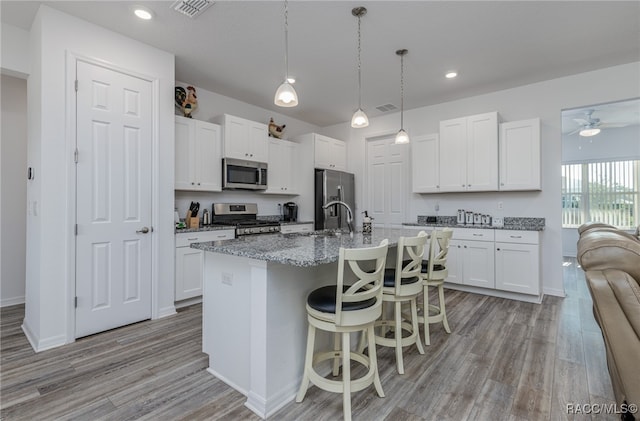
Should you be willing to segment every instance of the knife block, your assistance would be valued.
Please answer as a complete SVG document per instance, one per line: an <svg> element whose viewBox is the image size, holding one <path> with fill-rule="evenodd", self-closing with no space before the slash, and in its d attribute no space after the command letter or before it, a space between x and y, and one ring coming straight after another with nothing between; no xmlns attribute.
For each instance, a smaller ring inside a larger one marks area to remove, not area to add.
<svg viewBox="0 0 640 421"><path fill-rule="evenodd" d="M200 221L199 217L189 217L188 220L188 228L196 229L200 227L199 226Z"/></svg>

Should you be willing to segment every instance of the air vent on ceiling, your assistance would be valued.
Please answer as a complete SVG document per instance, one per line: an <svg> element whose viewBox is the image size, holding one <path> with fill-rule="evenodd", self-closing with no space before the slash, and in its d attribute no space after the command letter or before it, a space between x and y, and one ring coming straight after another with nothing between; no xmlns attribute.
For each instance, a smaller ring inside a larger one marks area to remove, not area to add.
<svg viewBox="0 0 640 421"><path fill-rule="evenodd" d="M189 17L194 18L202 13L211 6L215 2L208 0L179 0L174 2L171 6L172 9Z"/></svg>
<svg viewBox="0 0 640 421"><path fill-rule="evenodd" d="M378 110L382 112L388 112L394 110L395 110L398 108L394 105L389 103L390 104L386 104L375 107Z"/></svg>

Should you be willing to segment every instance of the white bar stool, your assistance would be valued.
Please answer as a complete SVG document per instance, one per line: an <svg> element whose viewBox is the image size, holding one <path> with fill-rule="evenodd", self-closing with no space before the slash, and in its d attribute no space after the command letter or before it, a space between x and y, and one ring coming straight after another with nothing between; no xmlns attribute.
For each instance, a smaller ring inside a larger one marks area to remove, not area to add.
<svg viewBox="0 0 640 421"><path fill-rule="evenodd" d="M375 323L376 328L381 327L380 335L375 336L375 344L395 348L398 374L404 374L403 355L403 347L415 344L421 355L425 353L420 339L419 332L417 310L417 297L422 291L422 279L420 275L422 259L428 236L423 230L415 237L400 237L397 247L396 267L385 269L383 293L382 298L384 302L394 303L394 315L393 320L388 320L383 317ZM402 303L409 303L411 311L410 321L403 321ZM394 333L394 338L387 338L386 333L391 328ZM403 337L402 330L408 331L410 335ZM402 259L406 254L410 258L407 260Z"/></svg>
<svg viewBox="0 0 640 421"><path fill-rule="evenodd" d="M377 247L353 249L340 248L337 277L337 284L316 289L309 294L306 305L309 325L303 378L295 401L299 403L303 400L310 382L323 390L343 394L343 411L345 420L351 420L351 392L357 392L373 384L379 396L384 397L378 371L374 333L374 323L380 317L382 309L382 285L388 245L386 238ZM336 340L334 350L314 354L316 328L334 333ZM340 358L342 360L343 380L332 380L323 377L315 371L314 367L318 362L334 359L333 375L338 376ZM350 333L362 331L368 332L368 356L362 353L351 351ZM350 360L356 361L368 368L368 372L361 378L351 379ZM357 279L351 286L344 284L346 266ZM366 264L375 263L375 268L372 272ZM342 348L338 349L341 335ZM364 270L360 265L365 265Z"/></svg>

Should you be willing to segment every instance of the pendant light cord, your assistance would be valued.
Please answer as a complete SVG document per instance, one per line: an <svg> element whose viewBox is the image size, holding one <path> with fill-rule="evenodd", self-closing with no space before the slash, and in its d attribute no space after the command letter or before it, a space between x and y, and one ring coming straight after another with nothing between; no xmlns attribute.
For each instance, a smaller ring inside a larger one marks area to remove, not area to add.
<svg viewBox="0 0 640 421"><path fill-rule="evenodd" d="M284 3L285 31L284 29L285 37L285 81L289 82L288 81L288 2L289 1L285 0Z"/></svg>
<svg viewBox="0 0 640 421"><path fill-rule="evenodd" d="M359 105L358 109L362 109L361 104L361 90L362 92L361 85L361 17L362 16L358 15L358 82L359 90L358 88L359 101Z"/></svg>
<svg viewBox="0 0 640 421"><path fill-rule="evenodd" d="M404 58L404 54L402 54L401 57L401 130L403 130L403 116L404 90L404 63L403 65Z"/></svg>

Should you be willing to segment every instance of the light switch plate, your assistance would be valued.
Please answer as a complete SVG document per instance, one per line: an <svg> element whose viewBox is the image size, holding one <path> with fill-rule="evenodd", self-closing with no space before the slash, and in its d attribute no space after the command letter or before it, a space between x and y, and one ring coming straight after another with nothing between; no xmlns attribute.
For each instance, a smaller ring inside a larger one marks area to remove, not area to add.
<svg viewBox="0 0 640 421"><path fill-rule="evenodd" d="M492 226L495 227L503 227L504 225L504 221L502 217L493 217L492 220Z"/></svg>

